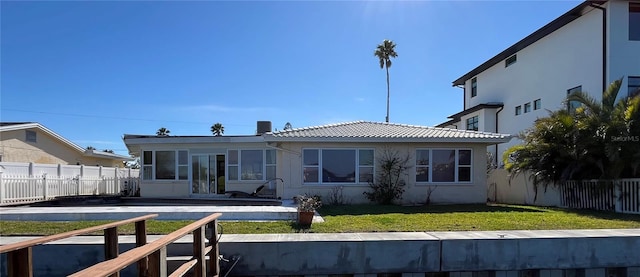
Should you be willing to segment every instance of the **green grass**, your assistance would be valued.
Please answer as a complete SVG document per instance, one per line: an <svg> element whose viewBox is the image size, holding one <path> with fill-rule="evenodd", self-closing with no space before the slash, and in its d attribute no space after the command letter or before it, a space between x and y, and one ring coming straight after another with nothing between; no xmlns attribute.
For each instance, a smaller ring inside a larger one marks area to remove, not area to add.
<svg viewBox="0 0 640 277"><path fill-rule="evenodd" d="M404 207L399 206L357 205L349 206L325 206L319 210L326 223L314 223L310 229L302 229L293 222L221 222L222 232L228 234L251 234L308 232L323 233L361 232L400 232L425 231L505 230L579 229L599 229L640 228L640 215L633 215L604 212L511 205L459 205ZM108 221L52 222L34 222L0 221L0 235L47 235L106 223ZM167 234L193 221L160 221L152 220L147 223L148 234ZM133 234L134 226L130 224L119 228L120 234Z"/></svg>

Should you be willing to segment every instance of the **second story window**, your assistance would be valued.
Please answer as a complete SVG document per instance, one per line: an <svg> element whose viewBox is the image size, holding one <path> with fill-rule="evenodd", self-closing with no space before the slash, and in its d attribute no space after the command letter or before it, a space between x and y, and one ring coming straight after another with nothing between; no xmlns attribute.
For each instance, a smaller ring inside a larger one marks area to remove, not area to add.
<svg viewBox="0 0 640 277"><path fill-rule="evenodd" d="M541 109L541 99L538 99L534 101L534 110L537 110Z"/></svg>
<svg viewBox="0 0 640 277"><path fill-rule="evenodd" d="M516 116L522 114L522 109L521 105L519 105L515 107L515 114Z"/></svg>
<svg viewBox="0 0 640 277"><path fill-rule="evenodd" d="M507 67L517 62L517 56L515 53L514 55L510 57L505 60L505 67Z"/></svg>
<svg viewBox="0 0 640 277"><path fill-rule="evenodd" d="M473 116L475 117L468 118L466 121L467 127L466 129L468 130L477 131L479 130L478 125L478 116Z"/></svg>
<svg viewBox="0 0 640 277"><path fill-rule="evenodd" d="M631 97L632 95L640 93L640 77L636 77L630 76L628 78L628 97Z"/></svg>
<svg viewBox="0 0 640 277"><path fill-rule="evenodd" d="M640 41L640 3L635 3L631 2L630 4L629 2L629 40L636 41Z"/></svg>
<svg viewBox="0 0 640 277"><path fill-rule="evenodd" d="M569 113L575 113L576 109L581 105L579 102L575 101L568 101L567 104L567 109ZM582 91L582 87L580 86L578 86L567 90L567 96L577 92L581 92Z"/></svg>
<svg viewBox="0 0 640 277"><path fill-rule="evenodd" d="M471 79L471 97L475 97L477 94L477 78L475 77Z"/></svg>
<svg viewBox="0 0 640 277"><path fill-rule="evenodd" d="M527 102L529 103L524 104L524 113L527 113L531 111L531 102Z"/></svg>

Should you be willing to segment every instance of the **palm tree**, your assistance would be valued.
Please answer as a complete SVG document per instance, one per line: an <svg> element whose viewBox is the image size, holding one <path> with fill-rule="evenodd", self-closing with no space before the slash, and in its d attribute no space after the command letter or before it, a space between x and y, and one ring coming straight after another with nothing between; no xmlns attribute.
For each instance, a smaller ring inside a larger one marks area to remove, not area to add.
<svg viewBox="0 0 640 277"><path fill-rule="evenodd" d="M387 91L387 105L386 122L389 122L389 105L390 96L389 73L389 68L392 64L391 58L397 58L397 53L395 52L395 48L396 44L391 40L385 39L382 43L378 45L374 53L374 56L378 57L381 69L384 68L386 69Z"/></svg>
<svg viewBox="0 0 640 277"><path fill-rule="evenodd" d="M168 136L170 132L171 131L163 127L161 128L159 128L157 132L156 131L157 136Z"/></svg>
<svg viewBox="0 0 640 277"><path fill-rule="evenodd" d="M291 130L293 128L291 123L290 122L286 122L285 126L284 124L284 129L282 130L288 131L286 130Z"/></svg>
<svg viewBox="0 0 640 277"><path fill-rule="evenodd" d="M215 124L211 126L211 131L214 136L221 136L224 132L224 126L220 123L215 123Z"/></svg>

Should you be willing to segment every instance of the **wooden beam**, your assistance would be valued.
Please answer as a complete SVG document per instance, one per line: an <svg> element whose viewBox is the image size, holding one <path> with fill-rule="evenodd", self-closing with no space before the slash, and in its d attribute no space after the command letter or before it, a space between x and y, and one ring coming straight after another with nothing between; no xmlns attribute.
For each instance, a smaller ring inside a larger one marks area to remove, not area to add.
<svg viewBox="0 0 640 277"><path fill-rule="evenodd" d="M146 276L153 277L162 277L167 276L167 265L166 260L167 254L167 250L166 246L160 248L149 256L149 262L148 275Z"/></svg>
<svg viewBox="0 0 640 277"><path fill-rule="evenodd" d="M147 244L147 240L146 221L139 221L135 223L136 248ZM145 257L137 262L138 272L138 277L143 277L147 276L148 262L148 257Z"/></svg>
<svg viewBox="0 0 640 277"><path fill-rule="evenodd" d="M206 263L204 249L205 251L205 230L204 226L202 226L193 231L193 255L197 262L196 266L194 270L194 277L206 277Z"/></svg>
<svg viewBox="0 0 640 277"><path fill-rule="evenodd" d="M104 248L105 260L109 260L118 257L119 253L118 236L117 227L112 227L104 230ZM110 275L112 277L118 277L120 276L119 272L116 272Z"/></svg>
<svg viewBox="0 0 640 277"><path fill-rule="evenodd" d="M7 258L8 276L13 277L33 277L32 247L28 247L9 252Z"/></svg>
<svg viewBox="0 0 640 277"><path fill-rule="evenodd" d="M212 247L211 251L207 253L209 253L209 276L219 276L220 272L219 263L219 248L217 219L208 224L208 227L211 231L211 236L209 239L210 246Z"/></svg>
<svg viewBox="0 0 640 277"><path fill-rule="evenodd" d="M193 266L197 264L198 261L194 259L183 264L174 271L169 277L181 277L185 275L189 270L193 268Z"/></svg>

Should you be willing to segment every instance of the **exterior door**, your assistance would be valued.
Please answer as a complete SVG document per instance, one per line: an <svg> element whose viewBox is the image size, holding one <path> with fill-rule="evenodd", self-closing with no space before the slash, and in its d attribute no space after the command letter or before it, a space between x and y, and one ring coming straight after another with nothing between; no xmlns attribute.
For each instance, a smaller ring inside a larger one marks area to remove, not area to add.
<svg viewBox="0 0 640 277"><path fill-rule="evenodd" d="M191 168L192 172L191 185L193 195L202 195L223 194L225 191L225 177L224 170L225 156L212 154L213 155L192 155L192 164Z"/></svg>

